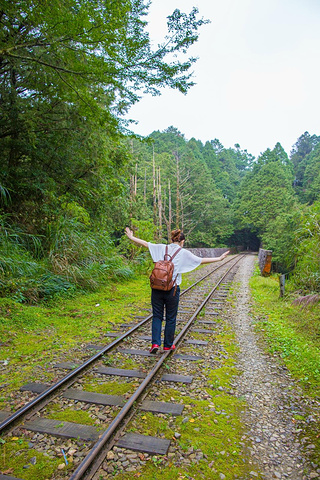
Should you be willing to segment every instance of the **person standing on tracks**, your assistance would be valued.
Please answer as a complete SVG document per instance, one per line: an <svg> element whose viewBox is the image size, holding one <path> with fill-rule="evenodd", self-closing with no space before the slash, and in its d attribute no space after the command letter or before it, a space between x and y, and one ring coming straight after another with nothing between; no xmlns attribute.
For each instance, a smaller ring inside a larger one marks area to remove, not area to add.
<svg viewBox="0 0 320 480"><path fill-rule="evenodd" d="M156 354L161 345L161 334L162 324L164 317L164 305L166 308L166 322L164 336L163 351L175 350L174 340L180 292L180 286L182 279L181 274L189 272L197 268L200 264L204 264L221 261L226 257L229 251L225 252L219 257L213 257L201 258L182 248L185 242L185 234L179 229L171 231L171 243L168 247L168 254L172 257L178 249L179 251L172 260L174 267L174 278L176 278L176 286L167 291L152 289L151 300L153 314L152 327L152 345L149 353ZM148 248L153 261L156 262L163 259L166 252L166 244L154 244L141 239L134 236L132 231L126 226L125 233L129 239L138 245Z"/></svg>

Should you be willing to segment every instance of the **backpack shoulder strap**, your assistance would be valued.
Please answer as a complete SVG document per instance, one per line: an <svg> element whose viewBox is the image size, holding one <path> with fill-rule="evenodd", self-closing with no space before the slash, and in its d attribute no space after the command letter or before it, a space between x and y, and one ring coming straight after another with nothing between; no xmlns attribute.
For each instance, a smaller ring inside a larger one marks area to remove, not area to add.
<svg viewBox="0 0 320 480"><path fill-rule="evenodd" d="M180 246L177 250L176 250L172 256L168 254L168 245L166 245L165 255L164 256L164 260L167 261L172 261L176 255L180 252L181 248ZM168 258L169 256L170 258L171 259L167 260Z"/></svg>
<svg viewBox="0 0 320 480"><path fill-rule="evenodd" d="M173 260L175 256L179 253L182 248L180 246L174 253L171 257L171 262Z"/></svg>

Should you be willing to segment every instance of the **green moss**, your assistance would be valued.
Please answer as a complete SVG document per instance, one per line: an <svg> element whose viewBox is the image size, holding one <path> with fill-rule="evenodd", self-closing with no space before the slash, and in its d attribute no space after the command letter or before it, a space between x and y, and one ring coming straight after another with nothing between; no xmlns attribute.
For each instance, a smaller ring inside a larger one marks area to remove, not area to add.
<svg viewBox="0 0 320 480"><path fill-rule="evenodd" d="M200 449L207 458L199 462L191 461L191 465L176 467L166 457L153 457L146 466L141 468L139 479L185 479L189 478L204 479L219 479L219 472L223 472L229 480L239 477L244 478L253 469L252 465L243 461L244 457L241 442L241 437L243 433L239 412L243 407L243 403L233 397L222 395L215 398L214 403L206 401L199 401L182 395L173 389L166 393L177 400L182 398L186 407L183 415L176 418L174 427L168 428L168 420L154 416L149 413L141 413L137 419L131 424L131 429L145 434L166 437L178 442L181 449L185 452ZM125 480L131 477L125 474L121 474L116 478ZM178 431L182 436L176 441L174 435ZM216 415L213 409L222 413Z"/></svg>
<svg viewBox="0 0 320 480"><path fill-rule="evenodd" d="M168 419L143 412L131 423L131 430L148 435L164 437L176 441L184 452L190 451L190 448L199 449L208 457L204 460L187 467L182 466L176 469L165 457L155 457L142 469L140 478L144 479L151 478L160 478L156 473L165 479L178 478L191 478L185 475L198 475L194 478L213 479L219 478L218 473L223 472L228 480L243 475L253 468L244 462L241 441L243 430L239 414L244 405L242 401L226 395L215 396L214 402L196 400L182 395L174 389L170 389L165 393L177 401L182 399L185 406L184 415L176 417L174 427L168 427ZM174 432L179 432L181 436L178 441L174 439ZM119 479L128 479L128 475L119 475ZM163 393L160 400L165 400ZM214 413L219 410L219 414Z"/></svg>
<svg viewBox="0 0 320 480"><path fill-rule="evenodd" d="M196 332L192 332L190 338L200 340L205 340L210 339L212 342L212 337L215 337L216 335L216 334L213 330L212 333L206 334Z"/></svg>
<svg viewBox="0 0 320 480"><path fill-rule="evenodd" d="M86 391L94 392L111 395L123 395L128 393L132 394L138 385L136 384L124 381L120 379L117 381L111 381L107 382L99 383L93 381L89 381L83 385L83 389Z"/></svg>
<svg viewBox="0 0 320 480"><path fill-rule="evenodd" d="M89 425L94 426L96 421L90 417L90 412L81 410L76 410L69 408L65 408L61 410L55 408L51 408L51 413L47 412L49 413L45 417L56 420L60 420L63 422L72 422L85 425Z"/></svg>
<svg viewBox="0 0 320 480"><path fill-rule="evenodd" d="M236 368L231 365L232 366L226 365L211 371L208 375L208 377L211 381L215 388L218 388L219 386L224 387L229 387L231 381L233 377L239 375L240 371ZM233 360L230 361L233 362Z"/></svg>
<svg viewBox="0 0 320 480"><path fill-rule="evenodd" d="M143 362L138 362L134 360L128 356L123 356L122 354L121 358L117 357L112 351L112 355L108 356L109 357L104 357L104 364L107 365L111 365L114 367L119 366L120 368L127 369L138 369L144 366Z"/></svg>
<svg viewBox="0 0 320 480"><path fill-rule="evenodd" d="M22 478L25 480L44 480L53 476L57 470L58 465L64 463L63 458L58 458L52 459L33 449L30 449L27 442L23 438L13 437L12 439L0 445L0 471L4 472L9 470L9 474L18 478ZM30 460L35 458L36 460L35 465L31 464Z"/></svg>
<svg viewBox="0 0 320 480"><path fill-rule="evenodd" d="M155 436L159 436L164 437L169 439L173 437L174 432L168 425L168 419L169 415L164 415L160 417L149 412L141 412L136 415L128 431L138 431L146 435Z"/></svg>

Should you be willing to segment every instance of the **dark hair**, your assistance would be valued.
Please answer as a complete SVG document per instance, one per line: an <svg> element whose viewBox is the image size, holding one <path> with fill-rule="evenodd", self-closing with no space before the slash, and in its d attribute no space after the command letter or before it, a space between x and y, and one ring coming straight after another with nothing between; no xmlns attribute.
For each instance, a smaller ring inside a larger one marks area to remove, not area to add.
<svg viewBox="0 0 320 480"><path fill-rule="evenodd" d="M185 240L185 236L183 232L179 229L178 229L171 231L171 240L173 243L176 242L182 242L180 241Z"/></svg>

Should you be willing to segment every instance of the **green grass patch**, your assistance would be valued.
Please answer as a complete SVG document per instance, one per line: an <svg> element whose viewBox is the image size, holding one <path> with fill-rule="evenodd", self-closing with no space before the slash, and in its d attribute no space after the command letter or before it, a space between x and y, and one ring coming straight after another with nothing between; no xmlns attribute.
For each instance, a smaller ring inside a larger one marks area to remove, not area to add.
<svg viewBox="0 0 320 480"><path fill-rule="evenodd" d="M161 417L153 414L149 412L141 412L135 415L135 419L132 424L128 431L140 432L146 435L153 436L159 436L164 437L169 439L173 437L174 432L168 425L168 419L169 415L162 415Z"/></svg>
<svg viewBox="0 0 320 480"><path fill-rule="evenodd" d="M103 358L103 361L104 365L108 366L112 366L114 367L119 366L119 368L128 369L132 369L133 370L138 369L144 366L143 362L138 362L127 356L121 355L121 357L113 352L109 355L108 356Z"/></svg>
<svg viewBox="0 0 320 480"><path fill-rule="evenodd" d="M127 382L124 380L119 379L118 381L111 381L107 382L99 383L93 380L86 382L83 386L84 391L94 392L103 394L114 395L122 395L135 393L134 392L137 387L137 384L131 382Z"/></svg>
<svg viewBox="0 0 320 480"><path fill-rule="evenodd" d="M57 458L53 459L48 457L32 448L29 448L28 442L22 438L16 437L12 437L12 439L0 444L0 471L5 472L9 475L26 480L43 480L53 477L59 465L64 463L63 458Z"/></svg>
<svg viewBox="0 0 320 480"><path fill-rule="evenodd" d="M95 426L95 420L90 416L90 412L82 410L77 410L70 408L61 408L57 406L59 408L53 408L56 406L52 406L46 415L46 418L57 420L63 422L71 422L79 424Z"/></svg>
<svg viewBox="0 0 320 480"><path fill-rule="evenodd" d="M252 277L250 282L254 303L254 309L257 319L256 327L265 335L271 353L279 353L288 369L300 383L306 393L312 396L319 395L320 373L320 305L315 305L303 309L292 304L291 300L287 298L283 299L279 298L279 285L277 277L262 277L257 275Z"/></svg>
<svg viewBox="0 0 320 480"><path fill-rule="evenodd" d="M54 380L57 372L47 366L52 362L63 356L63 360L75 360L72 349L84 343L104 339L103 334L113 329L117 324L126 323L139 312L146 313L142 309L149 305L150 289L147 278L143 276L125 283L110 285L91 294L81 295L71 299L57 301L51 305L32 306L16 303L11 299L0 298L0 341L4 344L0 351L0 361L5 367L0 376L0 384L8 384L2 395L2 403L6 404L9 399L8 395L22 385L39 377L39 373L45 372L46 381ZM70 357L65 353L70 351Z"/></svg>
<svg viewBox="0 0 320 480"><path fill-rule="evenodd" d="M229 387L232 377L238 375L240 373L238 369L234 367L226 365L211 371L208 375L208 377L211 381L212 382L211 387L213 384L215 388L218 388L219 386L224 387Z"/></svg>

